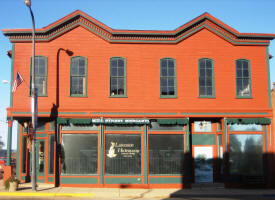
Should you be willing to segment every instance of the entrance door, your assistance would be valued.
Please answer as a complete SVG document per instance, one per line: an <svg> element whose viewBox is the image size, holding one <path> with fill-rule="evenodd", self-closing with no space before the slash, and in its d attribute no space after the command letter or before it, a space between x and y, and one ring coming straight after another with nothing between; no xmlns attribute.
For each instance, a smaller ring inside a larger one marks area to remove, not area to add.
<svg viewBox="0 0 275 200"><path fill-rule="evenodd" d="M46 144L46 140L44 139L36 139L36 173L36 178L37 182L44 182L45 174L45 156ZM29 161L30 165L30 178L32 174L32 156L30 151L30 157Z"/></svg>
<svg viewBox="0 0 275 200"><path fill-rule="evenodd" d="M37 177L37 182L44 182L45 174L45 153L46 143L45 139L37 139L36 148L36 165L37 173L36 171Z"/></svg>
<svg viewBox="0 0 275 200"><path fill-rule="evenodd" d="M194 164L195 170L194 168L195 178L195 183L212 183L213 181L213 146L194 146L194 150L193 154L194 160Z"/></svg>

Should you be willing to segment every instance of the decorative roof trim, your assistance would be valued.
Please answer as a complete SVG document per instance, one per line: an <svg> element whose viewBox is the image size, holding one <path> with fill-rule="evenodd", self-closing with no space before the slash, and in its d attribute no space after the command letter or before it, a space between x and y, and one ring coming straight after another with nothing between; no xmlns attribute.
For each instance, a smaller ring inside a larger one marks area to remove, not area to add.
<svg viewBox="0 0 275 200"><path fill-rule="evenodd" d="M245 33L240 33L234 29L207 13L205 13L182 26L172 31L161 31L139 30L116 30L111 28L91 17L79 10L76 11L49 25L40 29L36 29L36 41L41 42L48 42L77 27L80 26L94 33L103 39L111 43L165 43L176 44L204 28L208 29L220 37L235 45L269 45L269 40L275 39L275 34ZM31 29L2 29L5 36L9 37L11 42L31 42L32 33Z"/></svg>

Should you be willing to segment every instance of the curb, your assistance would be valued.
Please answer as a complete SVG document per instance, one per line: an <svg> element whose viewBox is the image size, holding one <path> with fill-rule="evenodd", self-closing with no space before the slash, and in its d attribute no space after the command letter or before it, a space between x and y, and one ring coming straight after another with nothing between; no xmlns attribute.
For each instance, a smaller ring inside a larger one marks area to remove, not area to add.
<svg viewBox="0 0 275 200"><path fill-rule="evenodd" d="M25 192L0 192L0 196L24 196L41 197L73 197L94 197L94 194L92 193L43 193L35 192L37 193L31 192L33 193Z"/></svg>

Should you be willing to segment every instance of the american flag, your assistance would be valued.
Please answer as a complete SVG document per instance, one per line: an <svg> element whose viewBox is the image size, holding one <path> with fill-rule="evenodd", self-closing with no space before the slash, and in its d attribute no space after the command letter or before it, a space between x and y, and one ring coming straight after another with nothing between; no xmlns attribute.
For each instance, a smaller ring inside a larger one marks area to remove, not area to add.
<svg viewBox="0 0 275 200"><path fill-rule="evenodd" d="M14 80L12 92L15 92L17 88L23 81L23 79L19 72L17 72L15 80Z"/></svg>

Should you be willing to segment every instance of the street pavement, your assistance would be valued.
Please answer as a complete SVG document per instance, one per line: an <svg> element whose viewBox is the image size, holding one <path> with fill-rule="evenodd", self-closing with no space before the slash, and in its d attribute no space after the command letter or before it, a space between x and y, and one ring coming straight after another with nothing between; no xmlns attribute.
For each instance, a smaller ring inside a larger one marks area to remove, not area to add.
<svg viewBox="0 0 275 200"><path fill-rule="evenodd" d="M222 184L203 185L203 184L196 185L191 189L138 189L116 188L89 188L55 187L49 184L44 184L38 183L38 187L36 192L31 190L31 183L20 184L17 192L11 192L5 191L1 182L0 183L0 200L18 199L22 200L27 199L38 200L48 200L52 199L57 200L71 200L80 199L116 200L165 200L275 200L275 189L225 189Z"/></svg>

